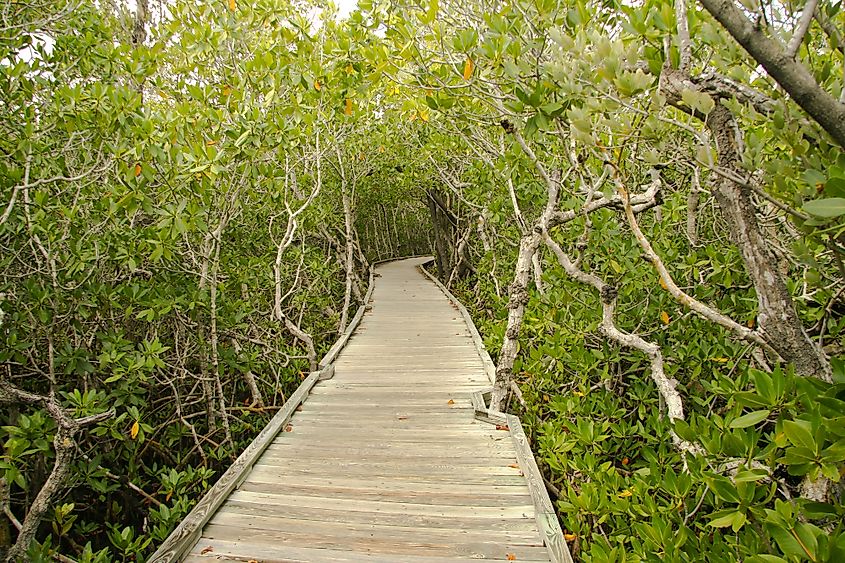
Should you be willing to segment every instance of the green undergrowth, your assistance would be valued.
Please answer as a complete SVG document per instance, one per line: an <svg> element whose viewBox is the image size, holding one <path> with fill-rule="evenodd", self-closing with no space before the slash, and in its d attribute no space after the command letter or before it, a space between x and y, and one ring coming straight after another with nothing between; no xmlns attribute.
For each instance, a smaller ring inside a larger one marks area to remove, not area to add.
<svg viewBox="0 0 845 563"><path fill-rule="evenodd" d="M561 268L545 265L545 294L532 290L520 336L520 349L514 370L526 403L523 408L512 398L510 405L522 417L573 553L582 561L841 561L845 556L845 509L836 491L830 504L799 498L802 479L823 477L837 483L845 470L845 365L834 359L835 385L794 375L789 367L776 366L770 374L751 366L748 348L711 324L686 313L658 286L651 266L640 259L633 243L613 232L608 214L594 224L593 238L604 240L604 248L586 259L585 266L613 281L624 270L616 323L662 345L667 376L676 379L685 404L687 422L674 425L678 436L703 448L702 455L683 454L672 444L672 426L662 414L662 405L645 355L609 343L600 333L601 307L596 292L567 278ZM716 303L735 318L754 318L753 292L737 274L736 255L717 251L715 244L696 249L685 247L683 237L675 236L678 277L708 277L697 297ZM469 308L495 361L506 325L507 296L496 297L494 281L487 275L458 286L456 293ZM671 232L673 203L668 201L663 224L649 227ZM499 257L499 272L509 272L512 265ZM508 274L499 274L498 287L508 287ZM487 254L481 268L492 268Z"/></svg>

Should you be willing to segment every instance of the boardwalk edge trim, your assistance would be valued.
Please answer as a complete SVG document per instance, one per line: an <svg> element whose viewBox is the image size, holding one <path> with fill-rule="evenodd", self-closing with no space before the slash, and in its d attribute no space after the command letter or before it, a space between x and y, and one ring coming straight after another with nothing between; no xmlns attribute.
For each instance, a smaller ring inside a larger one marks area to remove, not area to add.
<svg viewBox="0 0 845 563"><path fill-rule="evenodd" d="M318 371L312 372L299 386L270 421L171 533L149 559L147 563L174 563L180 561L190 550L199 539L204 527L233 491L239 487L252 467L292 417L295 411L306 399L316 383L331 378L334 374L333 362L347 344L368 309L374 288L374 273L377 265L407 257L374 262L370 265L368 287L366 294L355 315L344 332L320 361Z"/></svg>
<svg viewBox="0 0 845 563"><path fill-rule="evenodd" d="M506 425L508 429L516 450L518 462L526 479L535 508L536 521L552 563L574 563L571 554L563 536L563 532L534 456L519 417L489 409L488 404L492 387L472 392L471 399L475 415L478 420L497 425ZM495 366L469 313L465 307L436 277L426 270L424 266L432 262L433 260L418 266L419 271L434 283L460 312L468 328L475 346L484 364L488 378L492 384L495 379Z"/></svg>

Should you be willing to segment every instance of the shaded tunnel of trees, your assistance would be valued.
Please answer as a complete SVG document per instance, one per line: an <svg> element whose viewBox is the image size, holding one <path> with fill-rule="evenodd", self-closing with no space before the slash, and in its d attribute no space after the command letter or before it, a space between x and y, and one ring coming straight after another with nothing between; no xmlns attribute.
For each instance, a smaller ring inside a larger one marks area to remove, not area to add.
<svg viewBox="0 0 845 563"><path fill-rule="evenodd" d="M841 1L817 0L791 4L721 0L397 2L364 0L345 18L324 2L273 0L92 2L26 0L0 7L0 439L0 556L10 561L143 561L279 408L345 328L366 293L370 264L395 257L430 254L432 271L467 305L498 367L491 406L521 414L574 556L583 561L845 561L841 478L845 472L845 265L845 89Z"/></svg>

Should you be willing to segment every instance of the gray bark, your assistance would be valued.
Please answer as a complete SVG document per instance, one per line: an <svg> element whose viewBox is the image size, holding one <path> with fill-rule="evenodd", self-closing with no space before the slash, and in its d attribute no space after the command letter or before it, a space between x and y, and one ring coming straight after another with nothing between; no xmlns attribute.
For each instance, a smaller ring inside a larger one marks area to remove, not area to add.
<svg viewBox="0 0 845 563"><path fill-rule="evenodd" d="M803 64L794 60L778 41L767 36L759 26L750 21L732 0L701 0L702 5L713 15L737 41L778 83L841 147L845 147L845 104L838 101L822 88Z"/></svg>

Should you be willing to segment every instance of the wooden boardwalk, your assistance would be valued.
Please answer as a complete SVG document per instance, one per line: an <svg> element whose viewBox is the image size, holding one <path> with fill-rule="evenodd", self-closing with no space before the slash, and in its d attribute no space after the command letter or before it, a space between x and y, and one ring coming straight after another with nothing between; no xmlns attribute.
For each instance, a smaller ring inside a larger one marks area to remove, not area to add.
<svg viewBox="0 0 845 563"><path fill-rule="evenodd" d="M428 563L466 559L559 561L547 545L550 532L539 525L537 491L529 488L526 465L507 426L476 420L471 394L490 385L486 368L460 310L416 267L427 259L409 259L381 265L377 270L370 308L349 342L334 363L334 377L314 384L305 400L207 522L185 561L352 561Z"/></svg>

